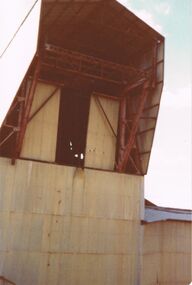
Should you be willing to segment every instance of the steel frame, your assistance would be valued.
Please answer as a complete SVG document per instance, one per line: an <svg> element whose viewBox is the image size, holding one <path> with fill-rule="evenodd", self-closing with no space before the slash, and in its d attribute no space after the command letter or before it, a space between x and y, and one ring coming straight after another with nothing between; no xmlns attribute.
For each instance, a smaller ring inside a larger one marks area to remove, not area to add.
<svg viewBox="0 0 192 285"><path fill-rule="evenodd" d="M136 136L139 124L140 119L143 112L144 107L150 87L149 82L148 80L143 83L143 87L142 91L140 95L139 102L138 110L132 123L131 129L129 134L128 139L126 138L127 120L127 101L126 97L127 95L126 88L121 100L120 111L120 121L119 140L119 144L118 159L116 167L117 172L124 172L126 169L127 164L130 157L131 151L135 143Z"/></svg>
<svg viewBox="0 0 192 285"><path fill-rule="evenodd" d="M17 135L20 130L20 121L21 117L20 115L24 107L23 106L23 102L25 101L25 97L22 96L25 96L26 81L24 78L21 88L21 96L16 96L16 97L12 104L4 121L3 122L2 126L12 129L8 135L0 142L0 147L4 145L9 139L11 137L16 133L17 133ZM19 114L18 121L17 125L11 125L7 123L8 117L9 119L9 114L10 114L14 111L16 107L19 108Z"/></svg>
<svg viewBox="0 0 192 285"><path fill-rule="evenodd" d="M25 134L27 125L34 96L36 88L40 70L40 59L38 55L36 55L35 58L35 68L33 78L32 80L28 91L25 89L25 100L23 106L24 107L20 109L19 121L20 127L16 141L15 152L15 153L12 159L12 164L14 164L16 159L20 156L20 154L22 147Z"/></svg>
<svg viewBox="0 0 192 285"><path fill-rule="evenodd" d="M115 138L116 136L117 138L117 134L116 134L114 129L105 111L100 100L99 100L98 96L96 96L94 97L96 102L98 106L102 112L111 130Z"/></svg>
<svg viewBox="0 0 192 285"><path fill-rule="evenodd" d="M141 159L139 146L138 142L138 138L136 135L135 139L135 143L133 145L135 152L135 154L133 158L133 162L135 159L135 163L137 166L137 174L142 174L143 176L143 169ZM133 117L131 120L131 123L128 119L127 125L129 133L131 132L131 127L133 120L133 118L137 115L130 112L132 111L129 104L127 104L128 112L130 115L130 117L134 116ZM129 158L131 162L131 152L130 154L130 158ZM140 121L141 119L143 117L140 117ZM130 99L129 97L128 99ZM132 164L133 166L133 163Z"/></svg>
<svg viewBox="0 0 192 285"><path fill-rule="evenodd" d="M115 101L120 101L120 97L116 96L108 95L103 93L93 92L92 95L94 95L98 97L109 99Z"/></svg>
<svg viewBox="0 0 192 285"><path fill-rule="evenodd" d="M149 152L141 153L139 149L138 140L138 136L142 135L148 132L153 131L153 133L155 129L154 127L140 131L139 132L139 124L140 120L155 120L156 122L156 117L150 116L142 116L143 113L159 106L159 104L155 104L149 107L145 107L145 103L148 96L151 90L154 89L157 84L157 69L158 61L157 63L158 51L158 42L155 42L153 52L152 67L151 74L149 73L144 77L137 81L131 85L127 85L124 90L121 98L120 109L119 131L118 138L118 148L116 168L117 172L125 172L129 160L141 175L145 174L143 172L141 160L141 155L151 153ZM127 98L129 95L130 91L140 86L143 86L142 91L139 97L139 102L136 114L132 114L133 118L129 118L127 113L129 113L129 117L131 112L127 110ZM131 154L134 147L135 149L137 158L132 158ZM131 127L128 131L130 121L131 123Z"/></svg>
<svg viewBox="0 0 192 285"><path fill-rule="evenodd" d="M4 142L5 144L7 140L14 134L15 134L16 130L13 129L0 143L0 147L3 146Z"/></svg>
<svg viewBox="0 0 192 285"><path fill-rule="evenodd" d="M79 74L82 76L86 76L94 79L98 79L110 82L117 84L125 84L131 77L136 78L146 77L146 72L142 70L135 68L131 66L126 66L107 61L102 59L90 56L77 52L71 51L55 46L46 43L43 58L43 65L51 68L55 68L58 70L71 72Z"/></svg>
<svg viewBox="0 0 192 285"><path fill-rule="evenodd" d="M11 161L13 165L16 159L20 156L27 125L57 92L61 86L65 85L65 80L59 83L53 82L55 88L45 101L30 115L31 108L36 88L38 81L50 83L50 81L42 79L40 75L41 68L46 65L50 69L55 68L63 71L67 73L74 72L84 77L88 77L118 84L125 86L121 95L113 96L101 93L93 92L95 100L114 136L117 137L117 157L115 170L119 172L125 172L129 161L138 175L144 175L142 167L141 156L145 154L150 154L150 151L142 152L139 150L138 137L147 132L154 131L154 127L145 130L139 131L139 124L140 120L156 120L156 117L143 115L143 113L149 111L154 108L159 108L159 104L155 104L147 107L145 105L146 100L151 89L157 84L156 80L157 58L157 47L155 45L152 69L151 73L138 69L118 64L64 49L46 44L41 58L36 54L34 62L32 66L34 68L33 75L28 74L23 82L21 91L17 96L10 109L8 114L12 112L15 108L19 106L19 114L17 126L13 126L4 121L3 126L11 129L10 133L0 142L0 147L9 140L10 137L16 133L16 142L15 151ZM119 127L118 134L114 131L113 127L98 97L103 97L112 100L119 101L120 105L119 110ZM130 93L137 88L141 91L139 98L139 103L137 107L137 112L131 114L127 103L130 98ZM133 77L129 82L129 75ZM29 79L31 83L28 89Z"/></svg>
<svg viewBox="0 0 192 285"><path fill-rule="evenodd" d="M59 89L59 87L56 87L53 92L49 95L47 99L45 99L45 100L34 112L28 119L28 123L27 121L28 124L39 112L47 103L57 92Z"/></svg>

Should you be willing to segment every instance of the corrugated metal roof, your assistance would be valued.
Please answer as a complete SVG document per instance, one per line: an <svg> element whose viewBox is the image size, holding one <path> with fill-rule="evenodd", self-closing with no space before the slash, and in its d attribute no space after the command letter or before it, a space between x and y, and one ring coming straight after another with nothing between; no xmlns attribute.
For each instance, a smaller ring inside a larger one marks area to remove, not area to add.
<svg viewBox="0 0 192 285"><path fill-rule="evenodd" d="M60 47L111 61L122 64L128 64L132 61L133 57L137 58L140 53L150 49L157 40L163 41L163 37L131 12L115 0L102 0L98 1L78 0L62 0L58 1L52 0L44 0L42 4L42 10L40 26L40 41L44 41Z"/></svg>
<svg viewBox="0 0 192 285"><path fill-rule="evenodd" d="M170 220L179 221L192 221L192 211L190 210L175 209L171 208L166 208L155 206L147 206L145 209L145 211L144 222L151 223L151 222L164 221Z"/></svg>

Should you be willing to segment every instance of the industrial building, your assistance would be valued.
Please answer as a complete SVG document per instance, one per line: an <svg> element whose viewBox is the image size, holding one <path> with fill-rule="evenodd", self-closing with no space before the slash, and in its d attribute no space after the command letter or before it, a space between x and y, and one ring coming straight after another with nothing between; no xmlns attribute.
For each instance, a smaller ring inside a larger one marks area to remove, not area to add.
<svg viewBox="0 0 192 285"><path fill-rule="evenodd" d="M191 274L191 262L190 255L191 235L190 210L186 213L163 209L153 205L144 205L144 176L147 172L158 114L163 84L164 56L164 37L150 27L115 0L42 0L39 34L37 51L5 118L0 131L0 277L0 284L9 284L8 280L17 285L119 285L186 284L190 282ZM154 215L160 216L154 221Z"/></svg>
<svg viewBox="0 0 192 285"><path fill-rule="evenodd" d="M143 238L142 249L143 253L142 268L142 280L141 284L167 284L171 285L178 284L180 285L189 284L192 279L192 229L191 224L192 212L191 210L187 210L172 208L159 207L145 200L145 212L143 224Z"/></svg>

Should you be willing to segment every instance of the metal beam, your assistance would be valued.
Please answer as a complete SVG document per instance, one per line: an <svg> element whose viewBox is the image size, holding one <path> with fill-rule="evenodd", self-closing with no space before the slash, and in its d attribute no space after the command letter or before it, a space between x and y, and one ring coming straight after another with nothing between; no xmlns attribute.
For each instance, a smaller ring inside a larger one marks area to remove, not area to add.
<svg viewBox="0 0 192 285"><path fill-rule="evenodd" d="M56 93L59 89L59 87L56 87L54 90L46 100L35 110L33 114L29 117L28 122L29 123L37 114L47 103Z"/></svg>
<svg viewBox="0 0 192 285"><path fill-rule="evenodd" d="M123 85L126 81L130 81L130 79L137 77L142 78L140 77L145 77L146 74L142 70L134 68L135 67L115 63L91 56L86 55L78 52L71 51L55 46L46 43L43 58L43 65L51 68L55 68L56 70L72 72L78 74L82 76L87 76L96 79L112 82L116 84ZM142 82L137 82L137 84L142 84Z"/></svg>
<svg viewBox="0 0 192 285"><path fill-rule="evenodd" d="M129 155L129 159L133 166L137 172L137 174L141 174L141 172L133 158L130 156Z"/></svg>
<svg viewBox="0 0 192 285"><path fill-rule="evenodd" d="M144 108L143 112L145 112L154 108L159 107L159 103L157 104L155 104L148 107Z"/></svg>
<svg viewBox="0 0 192 285"><path fill-rule="evenodd" d="M124 96L122 98L121 96L120 107L119 114L120 112L119 124L118 140L119 144L118 159L117 166L119 162L120 161L123 159L123 155L125 146L125 136L126 132L127 116L127 110L126 106L127 104L127 100L125 96Z"/></svg>
<svg viewBox="0 0 192 285"><path fill-rule="evenodd" d="M157 64L158 48L158 44L159 43L155 42L153 50L153 54L152 65L153 65L152 70L152 87L155 88L157 79Z"/></svg>
<svg viewBox="0 0 192 285"><path fill-rule="evenodd" d="M132 149L135 142L135 140L137 132L140 119L141 116L143 111L147 96L149 92L149 83L147 80L144 84L142 92L140 96L139 101L138 111L132 124L131 129L128 140L128 142L125 147L123 154L123 157L120 157L119 160L117 167L117 169L120 173L121 172L125 171L130 155Z"/></svg>
<svg viewBox="0 0 192 285"><path fill-rule="evenodd" d="M53 85L61 88L65 85L64 82L65 81L58 81L50 80L46 79L48 80L42 78L38 78L38 82L50 85ZM28 78L31 79L31 77Z"/></svg>
<svg viewBox="0 0 192 285"><path fill-rule="evenodd" d="M135 162L139 170L139 174L143 175L143 168L140 153L139 155L140 150L137 135L135 138L135 149L134 147L135 153L135 157L134 155ZM131 110L132 111L130 107L130 104L128 104L128 113L131 114ZM128 123L129 133L131 132L131 128L129 128L129 121ZM131 99L130 97L129 100ZM136 115L135 113L134 116Z"/></svg>
<svg viewBox="0 0 192 285"><path fill-rule="evenodd" d="M158 118L156 117L142 117L139 119L144 120L156 120Z"/></svg>
<svg viewBox="0 0 192 285"><path fill-rule="evenodd" d="M59 67L59 66L55 64L51 64L43 62L42 64L43 66L44 67L52 70L58 72L65 74L66 74L66 72L76 75L80 76L81 77L85 77L97 80L101 80L104 81L118 85L122 85L124 83L119 81L118 81L108 78L104 76L98 76L93 74L89 74L91 73L80 70L74 69L67 67ZM79 65L80 67L80 64Z"/></svg>
<svg viewBox="0 0 192 285"><path fill-rule="evenodd" d="M95 100L97 104L101 110L110 128L114 136L117 137L117 135L114 130L112 125L103 107L98 97L96 96L94 96Z"/></svg>
<svg viewBox="0 0 192 285"><path fill-rule="evenodd" d="M13 129L0 143L0 147L13 135L16 131L17 130Z"/></svg>
<svg viewBox="0 0 192 285"><path fill-rule="evenodd" d="M142 78L136 81L136 82L129 86L129 85L125 88L122 96L128 96L130 91L144 84L144 83L147 79L145 77L143 78Z"/></svg>
<svg viewBox="0 0 192 285"><path fill-rule="evenodd" d="M149 154L152 152L150 151L143 151L145 152L140 152L140 155L144 155Z"/></svg>
<svg viewBox="0 0 192 285"><path fill-rule="evenodd" d="M36 55L36 58L35 67L33 79L31 83L30 88L25 101L24 110L22 115L20 131L19 130L18 138L15 151L15 157L13 157L12 162L14 164L16 158L19 157L21 151L25 133L28 121L31 108L34 96L35 90L36 90L37 82L39 74L40 68L40 61L39 56Z"/></svg>
<svg viewBox="0 0 192 285"><path fill-rule="evenodd" d="M123 161L124 154L125 150L126 142L126 136L127 130L129 127L129 121L133 121L135 119L129 119L128 116L131 112L131 111L128 104L127 103L129 92L138 87L142 85L146 82L146 78L142 78L135 82L131 85L126 86L120 98L120 114L119 129L118 140L119 144L118 157L116 167L118 171L118 166L121 161ZM136 144L135 145L137 149L136 150L137 153L139 166L138 165L137 169L139 168L141 175L143 172L139 154L138 142L136 140ZM132 114L132 115L136 116L136 114ZM128 131L131 132L131 130Z"/></svg>
<svg viewBox="0 0 192 285"><path fill-rule="evenodd" d="M153 131L155 130L154 126L153 128L146 129L137 133L138 136L148 132Z"/></svg>
<svg viewBox="0 0 192 285"><path fill-rule="evenodd" d="M103 93L93 92L93 96L94 95L98 97L109 99L115 101L120 101L121 98L116 96L108 95Z"/></svg>
<svg viewBox="0 0 192 285"><path fill-rule="evenodd" d="M140 153L139 145L137 137L136 136L135 141L136 148L135 151L136 149L137 162L139 166L139 170L141 175L145 174L144 173L143 169L142 162L141 158Z"/></svg>
<svg viewBox="0 0 192 285"><path fill-rule="evenodd" d="M19 106L19 110L18 121L17 126L18 124L18 132L16 134L16 144L13 154L11 161L12 166L15 162L16 157L16 153L17 149L16 150L17 143L19 139L20 134L19 130L20 131L21 124L23 113L24 115L25 100L21 100ZM23 86L22 90L23 92L22 91L23 97L23 99L25 99L26 91L26 86ZM26 85L26 81L27 81L25 77L25 79L23 85Z"/></svg>

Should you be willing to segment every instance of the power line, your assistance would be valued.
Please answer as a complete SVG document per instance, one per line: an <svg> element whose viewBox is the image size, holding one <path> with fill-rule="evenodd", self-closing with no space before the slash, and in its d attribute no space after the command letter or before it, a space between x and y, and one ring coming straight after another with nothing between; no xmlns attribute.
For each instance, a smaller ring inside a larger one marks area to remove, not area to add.
<svg viewBox="0 0 192 285"><path fill-rule="evenodd" d="M27 19L30 14L39 0L36 0L27 14L21 23L16 31L13 35L11 39L1 54L0 57L1 58L5 53L11 44L21 28L24 23Z"/></svg>

